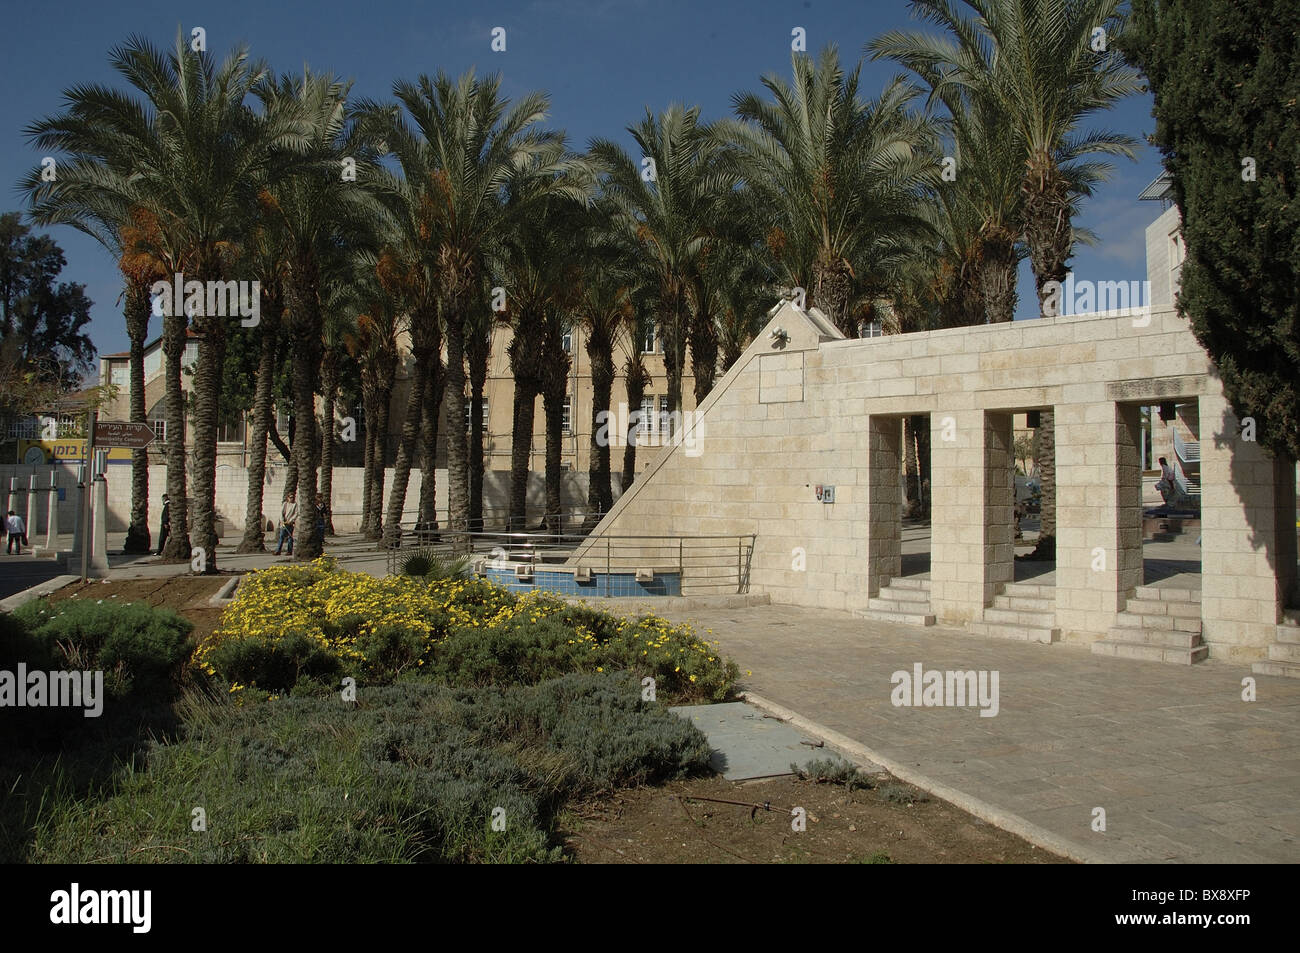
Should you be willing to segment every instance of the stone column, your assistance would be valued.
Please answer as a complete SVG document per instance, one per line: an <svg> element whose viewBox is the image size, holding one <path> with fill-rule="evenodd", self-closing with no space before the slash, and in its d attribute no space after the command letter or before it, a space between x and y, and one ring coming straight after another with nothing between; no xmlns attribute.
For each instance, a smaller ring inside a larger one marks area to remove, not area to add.
<svg viewBox="0 0 1300 953"><path fill-rule="evenodd" d="M1002 586L1014 579L1014 440L1013 415L1008 412L984 413L983 468L984 535L982 557L982 607L990 605Z"/></svg>
<svg viewBox="0 0 1300 953"><path fill-rule="evenodd" d="M93 532L91 536L93 543L88 570L91 574L103 577L108 575L109 569L107 558L107 522L109 517L107 491L107 483L102 475L93 480L92 513Z"/></svg>
<svg viewBox="0 0 1300 953"><path fill-rule="evenodd" d="M52 468L50 474L50 482L47 517L47 534L46 549L51 552L58 553L58 510L59 504L57 484L57 468Z"/></svg>
<svg viewBox="0 0 1300 953"><path fill-rule="evenodd" d="M38 516L36 476L34 469L29 478L29 485L27 493L25 523L26 528L29 539L37 534L37 520Z"/></svg>
<svg viewBox="0 0 1300 953"><path fill-rule="evenodd" d="M985 478L985 413L979 409L949 409L937 409L931 415L931 476L932 486L931 607L938 620L955 624L980 618L984 608L984 565L986 518L984 490Z"/></svg>
<svg viewBox="0 0 1300 953"><path fill-rule="evenodd" d="M1136 404L1118 404L1108 401L1058 406L1056 412L1057 537L1056 558L1056 616L1064 635L1097 636L1108 631L1133 589L1142 584L1141 474L1140 463L1140 407Z"/></svg>
<svg viewBox="0 0 1300 953"><path fill-rule="evenodd" d="M1276 626L1284 600L1284 584L1295 574L1295 490L1280 490L1278 483L1286 481L1285 464L1269 458L1255 441L1243 439L1241 428L1226 399L1220 393L1200 397L1202 501L1202 634L1212 657L1247 660L1263 658L1269 644L1276 639ZM1257 428L1267 424L1257 420Z"/></svg>
<svg viewBox="0 0 1300 953"><path fill-rule="evenodd" d="M872 598L895 576L901 574L901 503L899 479L901 460L901 418L872 415L868 421L867 495L868 503L867 552L868 593Z"/></svg>

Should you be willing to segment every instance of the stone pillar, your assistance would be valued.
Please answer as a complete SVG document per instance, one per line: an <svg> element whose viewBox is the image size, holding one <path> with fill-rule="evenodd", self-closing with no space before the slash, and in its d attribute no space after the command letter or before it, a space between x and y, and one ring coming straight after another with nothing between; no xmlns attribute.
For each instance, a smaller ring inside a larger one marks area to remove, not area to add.
<svg viewBox="0 0 1300 953"><path fill-rule="evenodd" d="M1294 490L1278 492L1286 466L1268 457L1256 442L1242 439L1239 422L1221 393L1200 397L1202 501L1202 634L1212 657L1245 660L1261 659L1274 639L1284 597L1283 586L1294 573L1296 547Z"/></svg>
<svg viewBox="0 0 1300 953"><path fill-rule="evenodd" d="M984 535L982 558L982 607L990 605L1002 586L1014 579L1014 440L1013 416L1009 411L984 413L983 468Z"/></svg>
<svg viewBox="0 0 1300 953"><path fill-rule="evenodd" d="M80 573L80 560L83 549L85 533L84 520L85 507L84 502L84 495L90 491L86 481L84 468L76 489L76 497L74 509L73 528L73 557L76 561L77 572Z"/></svg>
<svg viewBox="0 0 1300 953"><path fill-rule="evenodd" d="M27 492L25 524L29 538L35 536L37 532L37 521L38 517L36 476L34 470L29 477L29 487Z"/></svg>
<svg viewBox="0 0 1300 953"><path fill-rule="evenodd" d="M91 536L93 543L88 571L92 574L103 577L108 575L109 569L107 558L107 522L109 517L106 479L102 475L93 480L92 514L93 532Z"/></svg>
<svg viewBox="0 0 1300 953"><path fill-rule="evenodd" d="M5 514L12 510L17 513L19 505L17 499L18 490L16 477L11 477L9 483L9 487L5 509Z"/></svg>
<svg viewBox="0 0 1300 953"><path fill-rule="evenodd" d="M1106 634L1134 588L1143 584L1140 447L1140 405L1105 402L1063 405L1056 409L1057 531L1056 564L1056 616L1065 638Z"/></svg>
<svg viewBox="0 0 1300 953"><path fill-rule="evenodd" d="M985 413L978 409L949 409L936 409L931 415L932 546L931 555L931 607L938 620L955 624L980 618L984 609L985 483Z"/></svg>
<svg viewBox="0 0 1300 953"><path fill-rule="evenodd" d="M47 517L47 534L46 549L51 552L58 553L58 510L59 502L56 482L57 478L57 468L52 468L50 474L50 482Z"/></svg>
<svg viewBox="0 0 1300 953"><path fill-rule="evenodd" d="M871 415L868 423L867 495L868 503L867 558L868 592L871 597L877 596L880 589L901 572L901 501L899 479L901 463L901 418Z"/></svg>

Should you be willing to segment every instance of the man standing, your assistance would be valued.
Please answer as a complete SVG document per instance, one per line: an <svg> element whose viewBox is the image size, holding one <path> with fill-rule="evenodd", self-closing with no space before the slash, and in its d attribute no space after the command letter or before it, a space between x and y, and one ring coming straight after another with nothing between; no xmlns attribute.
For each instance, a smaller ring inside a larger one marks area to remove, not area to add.
<svg viewBox="0 0 1300 953"><path fill-rule="evenodd" d="M157 551L157 555L162 555L167 540L170 532L170 506L168 494L163 493L162 498L163 505L160 522L159 543Z"/></svg>
<svg viewBox="0 0 1300 953"><path fill-rule="evenodd" d="M275 555L279 556L286 540L288 544L288 555L292 556L294 539L294 525L296 521L298 510L296 499L296 492L291 490L282 505L282 516Z"/></svg>
<svg viewBox="0 0 1300 953"><path fill-rule="evenodd" d="M7 554L14 554L14 549L16 544L18 556L22 554L22 549L26 542L25 531L25 525L21 517L11 509L6 516L5 527L8 534Z"/></svg>
<svg viewBox="0 0 1300 953"><path fill-rule="evenodd" d="M1172 467L1164 457L1160 457L1159 461L1161 472L1161 477L1155 487L1161 494L1166 507L1172 506L1176 500L1178 493L1175 475Z"/></svg>

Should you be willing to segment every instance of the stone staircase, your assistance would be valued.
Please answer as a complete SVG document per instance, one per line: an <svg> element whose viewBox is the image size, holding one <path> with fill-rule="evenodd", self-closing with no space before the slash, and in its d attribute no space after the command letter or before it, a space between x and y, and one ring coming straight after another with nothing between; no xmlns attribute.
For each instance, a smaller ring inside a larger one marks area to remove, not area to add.
<svg viewBox="0 0 1300 953"><path fill-rule="evenodd" d="M991 637L1046 643L1059 641L1060 629L1055 626L1055 586L1027 583L1009 583L1003 585L1001 592L995 596L992 605L984 610L982 620L967 622L967 628L971 633Z"/></svg>
<svg viewBox="0 0 1300 953"><path fill-rule="evenodd" d="M1201 637L1201 599L1199 590L1141 586L1128 600L1126 609L1117 615L1115 626L1110 629L1107 637L1092 643L1092 653L1105 656L1189 665L1204 660L1209 652Z"/></svg>
<svg viewBox="0 0 1300 953"><path fill-rule="evenodd" d="M1300 678L1300 609L1285 609L1283 621L1277 625L1276 641L1269 646L1267 659L1252 664L1252 671L1256 674L1264 674Z"/></svg>
<svg viewBox="0 0 1300 953"><path fill-rule="evenodd" d="M860 617L926 626L935 625L935 616L931 613L930 598L930 580L913 577L895 577L880 589L879 596L869 599L868 608L856 610L854 614Z"/></svg>

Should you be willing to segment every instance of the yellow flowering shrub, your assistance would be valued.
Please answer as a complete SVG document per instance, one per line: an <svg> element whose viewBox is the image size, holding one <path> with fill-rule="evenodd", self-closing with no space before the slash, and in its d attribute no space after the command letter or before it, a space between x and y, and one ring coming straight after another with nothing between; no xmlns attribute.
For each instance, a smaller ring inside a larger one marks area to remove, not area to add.
<svg viewBox="0 0 1300 953"><path fill-rule="evenodd" d="M382 577L339 570L332 559L324 557L304 566L275 567L246 575L216 628L194 651L193 662L201 671L262 689L290 689L300 676L355 675L370 683L390 681L404 671L416 670L455 684L528 684L571 672L625 669L655 678L657 691L676 698L720 700L728 695L739 674L734 664L719 657L716 646L696 636L689 624L675 624L658 617L622 618L583 606L572 605L544 590L517 595L489 581L476 579L425 580L405 575Z"/></svg>

